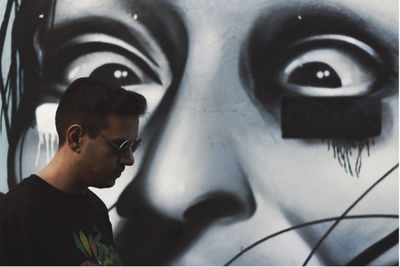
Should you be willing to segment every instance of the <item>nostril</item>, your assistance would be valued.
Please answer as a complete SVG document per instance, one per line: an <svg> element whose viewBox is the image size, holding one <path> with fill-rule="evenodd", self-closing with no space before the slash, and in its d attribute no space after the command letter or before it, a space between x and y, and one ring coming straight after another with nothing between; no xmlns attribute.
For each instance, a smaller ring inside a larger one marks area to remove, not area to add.
<svg viewBox="0 0 400 267"><path fill-rule="evenodd" d="M234 218L247 217L247 215L252 214L255 208L255 204L253 203L250 208L245 205L240 199L234 195L229 193L224 193L220 192L216 193L208 194L202 198L184 212L183 217L187 222L198 223L210 222L218 219L225 218Z"/></svg>

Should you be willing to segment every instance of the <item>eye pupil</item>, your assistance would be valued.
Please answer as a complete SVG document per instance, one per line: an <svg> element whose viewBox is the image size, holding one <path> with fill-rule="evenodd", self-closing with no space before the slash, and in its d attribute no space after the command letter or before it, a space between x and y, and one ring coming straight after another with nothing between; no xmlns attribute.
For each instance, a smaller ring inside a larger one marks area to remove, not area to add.
<svg viewBox="0 0 400 267"><path fill-rule="evenodd" d="M138 84L142 82L141 81L139 77L132 71L126 67L120 64L105 64L96 69L92 72L90 76L95 77L105 77L113 81L121 86L126 85Z"/></svg>
<svg viewBox="0 0 400 267"><path fill-rule="evenodd" d="M296 85L316 87L334 88L338 88L342 86L341 80L334 69L333 69L328 65L322 62L310 62L303 64L296 68L291 74L288 79L288 82Z"/></svg>

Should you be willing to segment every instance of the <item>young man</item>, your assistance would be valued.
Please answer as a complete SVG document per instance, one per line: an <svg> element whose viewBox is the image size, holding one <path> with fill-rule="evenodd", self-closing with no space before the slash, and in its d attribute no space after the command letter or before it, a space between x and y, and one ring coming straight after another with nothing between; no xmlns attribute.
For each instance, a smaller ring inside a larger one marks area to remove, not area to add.
<svg viewBox="0 0 400 267"><path fill-rule="evenodd" d="M25 179L5 196L1 209L1 241L0 263L7 265L120 265L121 262L114 245L112 230L106 205L87 187L91 186L99 188L112 187L127 165L134 165L133 153L141 143L138 133L139 116L144 114L147 102L143 96L134 92L127 91L112 83L92 78L80 78L72 83L61 98L56 114L56 126L59 139L59 148L51 162L43 169L36 174Z"/></svg>

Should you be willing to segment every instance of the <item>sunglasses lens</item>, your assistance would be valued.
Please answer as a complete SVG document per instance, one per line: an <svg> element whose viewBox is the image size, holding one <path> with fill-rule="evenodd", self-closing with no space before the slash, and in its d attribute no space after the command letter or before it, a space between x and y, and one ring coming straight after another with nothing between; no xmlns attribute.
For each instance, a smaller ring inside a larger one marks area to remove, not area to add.
<svg viewBox="0 0 400 267"><path fill-rule="evenodd" d="M125 153L129 148L130 146L132 150L132 153L139 147L142 142L142 140L143 139L139 138L134 141L128 140L126 140L120 145L119 152L117 153L121 154Z"/></svg>
<svg viewBox="0 0 400 267"><path fill-rule="evenodd" d="M119 154L122 154L128 150L131 145L132 141L128 140L125 140L120 146L119 150Z"/></svg>
<svg viewBox="0 0 400 267"><path fill-rule="evenodd" d="M136 140L132 142L132 153L135 152L142 142L143 140L140 138L136 139Z"/></svg>

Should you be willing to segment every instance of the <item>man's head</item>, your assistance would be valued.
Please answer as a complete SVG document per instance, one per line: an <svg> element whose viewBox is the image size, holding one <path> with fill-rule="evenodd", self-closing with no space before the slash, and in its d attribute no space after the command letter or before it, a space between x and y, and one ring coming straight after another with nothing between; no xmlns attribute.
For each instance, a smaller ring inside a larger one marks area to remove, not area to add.
<svg viewBox="0 0 400 267"><path fill-rule="evenodd" d="M147 105L144 97L137 93L125 90L109 81L90 77L86 78L79 78L70 85L62 96L56 114L56 126L59 137L59 149L63 151L60 155L62 160L68 162L68 171L73 180L72 184L78 188L85 188L92 186L101 188L113 186L116 178L120 176L126 166L134 163L133 153L139 142L138 134L139 116L144 114Z"/></svg>
<svg viewBox="0 0 400 267"><path fill-rule="evenodd" d="M90 77L85 78L80 78L74 81L68 88L61 98L56 114L56 127L59 138L59 148L65 143L67 130L73 124L78 124L82 126L89 126L97 130L108 127L106 117L111 114L139 116L144 114L146 110L146 101L144 97L137 93L125 90L119 86L108 81ZM93 131L89 131L94 138L96 135Z"/></svg>

